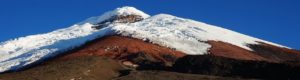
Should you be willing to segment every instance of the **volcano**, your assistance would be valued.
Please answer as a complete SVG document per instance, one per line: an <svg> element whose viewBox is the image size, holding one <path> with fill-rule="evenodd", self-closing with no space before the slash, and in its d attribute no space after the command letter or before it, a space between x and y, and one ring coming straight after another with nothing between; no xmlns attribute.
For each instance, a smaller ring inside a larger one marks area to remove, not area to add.
<svg viewBox="0 0 300 80"><path fill-rule="evenodd" d="M62 80L107 80L111 79L122 80L155 80L159 79L166 80L180 80L185 79L189 80L210 79L278 79L299 79L296 74L299 73L300 51L288 47L246 35L220 27L189 19L182 18L167 14L159 14L151 16L133 7L126 6L104 13L103 15L89 18L70 27L53 31L48 33L25 36L0 43L0 73L0 79L9 80L51 80L55 79ZM147 77L147 73L148 75L156 78ZM175 76L169 77L166 75L173 75Z"/></svg>

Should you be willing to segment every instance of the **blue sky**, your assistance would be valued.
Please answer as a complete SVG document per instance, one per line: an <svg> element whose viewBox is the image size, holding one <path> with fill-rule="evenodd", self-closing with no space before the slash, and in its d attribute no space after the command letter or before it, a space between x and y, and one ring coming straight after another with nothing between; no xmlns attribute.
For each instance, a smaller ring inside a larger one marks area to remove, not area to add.
<svg viewBox="0 0 300 80"><path fill-rule="evenodd" d="M93 16L97 16L109 10L123 6L133 6L151 15L162 13L172 14L179 17L188 18L219 26L252 36L288 46L300 50L300 4L300 0L0 0L0 42L15 38L33 34L49 32L60 28L64 28Z"/></svg>

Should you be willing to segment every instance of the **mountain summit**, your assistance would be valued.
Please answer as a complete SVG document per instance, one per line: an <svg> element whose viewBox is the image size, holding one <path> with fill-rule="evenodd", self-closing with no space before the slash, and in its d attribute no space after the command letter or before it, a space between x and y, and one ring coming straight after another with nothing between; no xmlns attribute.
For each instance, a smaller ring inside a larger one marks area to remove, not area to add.
<svg viewBox="0 0 300 80"><path fill-rule="evenodd" d="M114 21L118 19L122 19L120 20L127 18L133 17L134 15L135 19L144 19L149 17L151 16L147 14L142 11L139 10L133 7L126 6L124 7L118 8L114 10L106 12L102 15L97 17L92 17L80 23L83 23L81 24L87 23L91 23L95 24L100 23L104 23L108 21ZM127 21L125 22L129 22L131 21ZM131 22L133 22L132 20Z"/></svg>
<svg viewBox="0 0 300 80"><path fill-rule="evenodd" d="M108 26L109 24L116 23L131 23L140 21L149 17L151 16L133 7L131 7L125 6L127 7L118 8L112 11L107 12L98 18L96 23L97 25L92 28L100 29L99 28Z"/></svg>
<svg viewBox="0 0 300 80"><path fill-rule="evenodd" d="M104 47L104 44L111 42L111 44L116 44L123 41L119 39L124 39L124 42L128 41L128 43L132 42L131 38L144 41L156 45L140 47L135 46L131 48L138 48L131 51L137 52L149 51L149 54L154 55L158 60L167 61L171 59L161 54L171 53L177 57L181 57L185 55L203 55L207 54L235 59L248 60L254 60L274 62L297 61L300 59L300 55L299 51L277 44L249 36L243 34L219 27L196 21L188 19L181 18L167 14L160 14L151 16L133 7L127 7L118 8L112 11L109 11L98 17L93 17L67 28L56 30L52 32L41 34L26 36L3 42L0 45L0 72L11 71L15 71L31 65L37 63L45 61L50 58L55 57L71 50L80 48L88 42L92 42L110 36L121 36L126 38L114 37L106 39L115 41L102 42L96 45ZM95 51L90 55L97 54L102 54L99 56L108 55L104 52L121 46L114 46L116 47L103 49L104 51L100 51L96 48L88 49L91 51ZM165 47L163 51L156 46ZM142 43L133 42L140 46ZM123 52L130 50L128 47ZM116 56L115 54L109 54L111 56ZM174 53L167 48L175 51ZM125 55L121 53L119 55ZM125 43L120 43L125 45Z"/></svg>

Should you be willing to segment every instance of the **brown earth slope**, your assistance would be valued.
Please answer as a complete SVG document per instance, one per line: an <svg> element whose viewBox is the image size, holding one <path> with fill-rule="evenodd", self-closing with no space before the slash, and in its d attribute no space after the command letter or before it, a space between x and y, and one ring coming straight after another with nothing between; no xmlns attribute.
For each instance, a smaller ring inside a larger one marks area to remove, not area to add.
<svg viewBox="0 0 300 80"><path fill-rule="evenodd" d="M119 75L118 71L123 69L123 67L114 60L108 58L100 57L93 57L89 56L91 57L80 57L67 60L57 60L48 62L44 64L40 64L40 66L34 67L23 71L10 73L2 74L0 76L0 80L108 80L115 77L118 77Z"/></svg>

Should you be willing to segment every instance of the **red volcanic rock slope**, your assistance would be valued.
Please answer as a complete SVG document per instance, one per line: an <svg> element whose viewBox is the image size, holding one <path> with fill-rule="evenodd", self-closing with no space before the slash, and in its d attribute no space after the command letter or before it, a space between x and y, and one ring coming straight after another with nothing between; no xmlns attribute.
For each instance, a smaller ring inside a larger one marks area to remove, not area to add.
<svg viewBox="0 0 300 80"><path fill-rule="evenodd" d="M127 37L121 36L108 36L103 38L102 38L89 42L85 45L76 49L72 50L68 52L62 57L59 58L62 59L66 59L79 57L86 56L106 56L115 59L124 61L129 60L126 58L130 55L138 54L139 53L143 53L149 55L157 60L164 61L164 62L169 61L171 61L164 56L173 56L174 59L184 56L185 54L179 51L174 50L164 47L154 44L145 42L141 40Z"/></svg>

